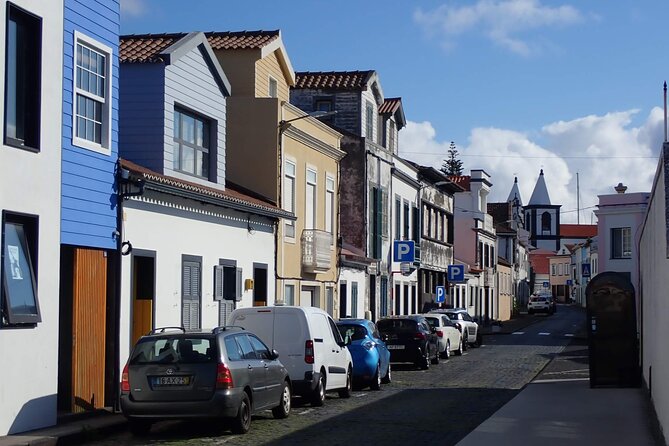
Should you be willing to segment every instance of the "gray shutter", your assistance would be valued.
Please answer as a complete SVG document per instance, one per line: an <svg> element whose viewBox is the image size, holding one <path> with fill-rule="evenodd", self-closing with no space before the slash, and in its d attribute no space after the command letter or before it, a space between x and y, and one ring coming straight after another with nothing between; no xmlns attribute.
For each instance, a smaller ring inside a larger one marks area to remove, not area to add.
<svg viewBox="0 0 669 446"><path fill-rule="evenodd" d="M190 301L184 300L182 303L182 325L185 330L190 330L191 328L190 317Z"/></svg>
<svg viewBox="0 0 669 446"><path fill-rule="evenodd" d="M200 289L201 285L200 262L184 261L182 268L182 325L187 330L197 329L200 328Z"/></svg>
<svg viewBox="0 0 669 446"><path fill-rule="evenodd" d="M243 284L242 283L242 268L237 268L236 271L236 289L235 300L237 301L241 301L242 299Z"/></svg>
<svg viewBox="0 0 669 446"><path fill-rule="evenodd" d="M223 296L224 294L223 289L224 289L223 285L224 281L224 266L214 266L214 300L219 301L223 300Z"/></svg>
<svg viewBox="0 0 669 446"><path fill-rule="evenodd" d="M226 300L221 300L219 303L219 323L218 321L219 326L227 326L227 321L231 313L234 309L234 302Z"/></svg>

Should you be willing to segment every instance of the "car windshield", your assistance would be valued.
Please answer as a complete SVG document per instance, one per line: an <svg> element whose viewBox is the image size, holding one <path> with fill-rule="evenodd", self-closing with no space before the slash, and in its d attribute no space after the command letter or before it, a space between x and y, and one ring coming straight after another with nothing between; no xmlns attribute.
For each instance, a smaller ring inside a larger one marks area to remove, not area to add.
<svg viewBox="0 0 669 446"><path fill-rule="evenodd" d="M416 331L417 321L410 319L386 319L378 321L377 326L380 332L412 332Z"/></svg>
<svg viewBox="0 0 669 446"><path fill-rule="evenodd" d="M439 323L438 318L434 317L427 317L425 318L429 324L432 328L435 328L439 326Z"/></svg>
<svg viewBox="0 0 669 446"><path fill-rule="evenodd" d="M215 362L217 357L212 340L206 338L186 337L173 337L155 338L151 337L140 340L133 351L129 362L131 365L142 364L194 363L200 363Z"/></svg>
<svg viewBox="0 0 669 446"><path fill-rule="evenodd" d="M361 340L365 338L367 333L365 328L363 326L354 324L337 324L340 333L346 342L350 341L354 341Z"/></svg>

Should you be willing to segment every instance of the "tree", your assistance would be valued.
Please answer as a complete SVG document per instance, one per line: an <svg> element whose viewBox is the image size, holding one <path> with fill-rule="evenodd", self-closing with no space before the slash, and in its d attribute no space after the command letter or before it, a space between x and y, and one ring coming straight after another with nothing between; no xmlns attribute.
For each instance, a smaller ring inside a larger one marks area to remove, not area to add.
<svg viewBox="0 0 669 446"><path fill-rule="evenodd" d="M447 175L462 175L463 171L463 165L462 161L458 159L458 152L456 148L455 144L452 140L448 152L449 158L445 159L440 170Z"/></svg>

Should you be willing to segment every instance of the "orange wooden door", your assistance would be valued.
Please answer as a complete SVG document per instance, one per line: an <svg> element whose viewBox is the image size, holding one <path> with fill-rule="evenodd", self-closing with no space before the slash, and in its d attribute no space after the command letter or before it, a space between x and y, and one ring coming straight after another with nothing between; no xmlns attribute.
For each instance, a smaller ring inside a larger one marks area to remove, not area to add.
<svg viewBox="0 0 669 446"><path fill-rule="evenodd" d="M104 407L105 350L106 330L107 259L104 251L78 248L74 250L73 307L72 334L72 412L81 412Z"/></svg>
<svg viewBox="0 0 669 446"><path fill-rule="evenodd" d="M146 334L153 329L153 320L154 278L155 259L151 257L133 256L132 285L132 346L141 336Z"/></svg>

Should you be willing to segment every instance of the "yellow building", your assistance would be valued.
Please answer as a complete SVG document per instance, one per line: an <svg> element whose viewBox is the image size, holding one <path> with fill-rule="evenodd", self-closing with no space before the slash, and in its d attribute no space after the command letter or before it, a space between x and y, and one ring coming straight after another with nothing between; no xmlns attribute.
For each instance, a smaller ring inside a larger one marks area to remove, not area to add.
<svg viewBox="0 0 669 446"><path fill-rule="evenodd" d="M254 298L254 306L282 302L288 305L317 306L335 315L338 309L336 290L338 271L339 160L346 154L339 149L342 135L320 121L289 104L290 87L295 84L295 74L282 41L280 31L258 31L254 32L225 32L207 33L207 38L231 84L232 94L228 101L226 179L248 193L270 201L296 215L296 221L286 220L280 222L276 232L276 296Z"/></svg>

